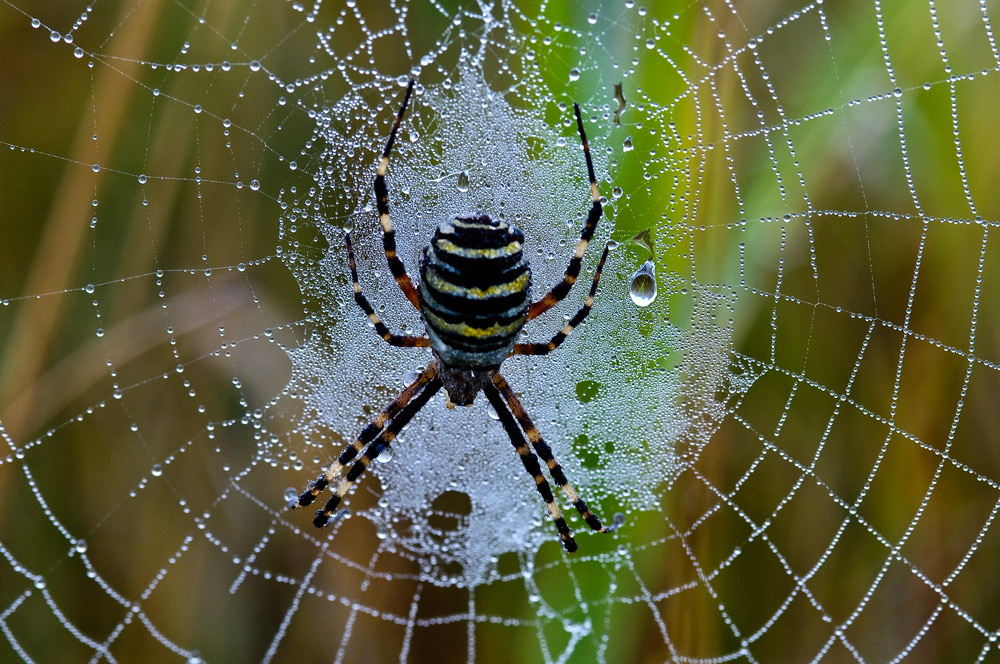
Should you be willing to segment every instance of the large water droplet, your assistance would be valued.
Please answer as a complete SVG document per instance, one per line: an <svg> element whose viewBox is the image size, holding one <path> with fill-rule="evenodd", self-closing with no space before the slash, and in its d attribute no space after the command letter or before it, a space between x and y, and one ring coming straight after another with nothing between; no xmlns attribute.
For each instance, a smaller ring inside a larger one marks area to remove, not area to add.
<svg viewBox="0 0 1000 664"><path fill-rule="evenodd" d="M487 404L487 413L490 418L494 420L499 420L500 416L492 405L493 404Z"/></svg>
<svg viewBox="0 0 1000 664"><path fill-rule="evenodd" d="M623 144L623 151L625 152L632 151L634 148L632 138L631 136L627 136Z"/></svg>
<svg viewBox="0 0 1000 664"><path fill-rule="evenodd" d="M657 288L655 276L655 268L654 264L651 260L647 260L633 275L629 287L629 294L632 300L637 306L644 307L648 306L655 300L657 293Z"/></svg>
<svg viewBox="0 0 1000 664"><path fill-rule="evenodd" d="M463 170L459 174L457 180L457 190L464 193L468 191L470 187L470 182L468 172Z"/></svg>
<svg viewBox="0 0 1000 664"><path fill-rule="evenodd" d="M283 495L286 502L290 504L297 503L298 495L297 491L293 488L289 487L290 488L286 488Z"/></svg>
<svg viewBox="0 0 1000 664"><path fill-rule="evenodd" d="M569 73L569 80L572 82L576 81L580 79L581 73L578 68L572 68Z"/></svg>

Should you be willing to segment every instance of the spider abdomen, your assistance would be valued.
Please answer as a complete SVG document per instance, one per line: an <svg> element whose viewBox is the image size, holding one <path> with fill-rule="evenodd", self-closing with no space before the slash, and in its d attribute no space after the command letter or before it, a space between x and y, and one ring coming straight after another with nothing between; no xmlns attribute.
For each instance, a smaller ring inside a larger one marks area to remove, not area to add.
<svg viewBox="0 0 1000 664"><path fill-rule="evenodd" d="M518 228L480 214L469 217L460 217L439 225L424 252L420 267L419 295L422 315L432 347L445 365L453 367L497 368L513 348L517 336L526 321L531 299L531 269L523 253L523 234Z"/></svg>

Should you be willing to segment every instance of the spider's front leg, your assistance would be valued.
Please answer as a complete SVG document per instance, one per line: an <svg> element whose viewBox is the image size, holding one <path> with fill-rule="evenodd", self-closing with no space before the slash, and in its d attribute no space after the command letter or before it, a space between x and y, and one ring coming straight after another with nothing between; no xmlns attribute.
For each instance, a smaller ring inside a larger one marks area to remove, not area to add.
<svg viewBox="0 0 1000 664"><path fill-rule="evenodd" d="M492 381L528 438L537 455L546 463L553 481L559 486L590 528L599 533L612 532L618 528L618 520L616 516L614 525L606 528L601 521L590 509L567 479L560 465L553 456L550 448L505 379L498 373L493 373ZM564 537L564 547L566 542Z"/></svg>
<svg viewBox="0 0 1000 664"><path fill-rule="evenodd" d="M399 422L402 410L410 404L418 394L421 398L429 389L432 395L438 388L430 389L429 385L436 381L436 366L432 364L386 406L379 414L359 435L352 444L345 447L336 461L332 463L326 471L308 485L296 501L292 502L289 507L295 509L310 505L322 491L326 489L340 474L345 466L367 445L371 444L381 432L387 421L392 420L389 428L399 425L395 430L396 434L406 421Z"/></svg>
<svg viewBox="0 0 1000 664"><path fill-rule="evenodd" d="M384 446L392 442L401 430L441 387L441 381L435 377L422 386L422 390L394 416L389 424L379 436L369 444L364 453L353 465L331 496L324 507L316 512L313 523L316 527L322 528L328 524L332 515L353 484L367 468Z"/></svg>
<svg viewBox="0 0 1000 664"><path fill-rule="evenodd" d="M512 444L519 455L525 468L535 481L536 488L546 505L547 510L559 533L565 550L571 553L577 550L577 544L558 506L555 502L549 483L545 479L541 472L536 455L531 452L518 426L495 386L491 383L486 383L483 387L484 393L497 414Z"/></svg>

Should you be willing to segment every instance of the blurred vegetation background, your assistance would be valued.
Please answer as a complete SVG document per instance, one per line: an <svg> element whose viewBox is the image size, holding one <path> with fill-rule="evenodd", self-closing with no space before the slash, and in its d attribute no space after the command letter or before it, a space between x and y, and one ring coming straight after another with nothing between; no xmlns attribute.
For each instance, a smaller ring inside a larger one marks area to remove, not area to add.
<svg viewBox="0 0 1000 664"><path fill-rule="evenodd" d="M741 661L962 661L995 661L1000 612L995 516L1000 500L1000 428L994 415L1000 357L996 113L1000 57L988 22L1000 14L994 2L760 3L730 12L725 3L650 2L645 11L616 0L582 9L572 2L517 3L541 43L595 14L636 54L625 92L635 153L670 144L693 152L622 162L610 173L625 195L615 203L616 240L653 229L662 294L683 311L683 294L667 292L670 274L690 283L731 285L739 296L733 315L735 365L759 376L748 393L722 394L730 413L697 462L665 490L664 513L638 515L627 536L628 563L562 565L557 545L539 551L534 580L546 605L575 620L610 616L572 650L571 662L732 658ZM286 387L291 370L286 354L266 334L294 347L308 304L278 256L279 189L312 187L309 152L302 106L330 104L348 90L338 77L286 91L246 65L255 58L283 81L306 79L332 65L317 58L315 30L354 13L339 3L324 4L312 22L283 4L124 2L93 8L70 1L0 9L0 422L5 448L0 453L0 609L7 639L0 639L0 661L87 661L107 638L117 661L173 661L198 651L207 661L259 661L282 633L273 661L332 660L346 628L352 633L344 661L461 661L471 647L477 661L556 660L570 641L561 618L543 614L517 576L520 560L500 561L510 580L470 591L421 583L414 569L398 569L392 582L320 568L313 579L316 546L275 525L266 509L249 514L218 498L233 491L270 502L305 473L257 471L237 486L227 470L253 463L265 430L253 415ZM450 28L448 18L418 2L407 16L412 53L424 53ZM375 535L351 523L344 560L368 561L379 545ZM384 75L405 76L413 64L386 47L372 63ZM573 89L557 51L542 82L557 96ZM363 608L299 592L303 578ZM462 620L474 601L477 614L510 617L511 626ZM79 537L106 588L90 579L74 542ZM359 9L373 26L392 17L376 3ZM233 594L235 556L252 562L248 575ZM213 544L199 534L202 511L212 511ZM468 2L443 2L444 14L459 15ZM165 482L149 460L171 459ZM316 237L307 250L320 257L326 246ZM385 615L417 618L413 629Z"/></svg>

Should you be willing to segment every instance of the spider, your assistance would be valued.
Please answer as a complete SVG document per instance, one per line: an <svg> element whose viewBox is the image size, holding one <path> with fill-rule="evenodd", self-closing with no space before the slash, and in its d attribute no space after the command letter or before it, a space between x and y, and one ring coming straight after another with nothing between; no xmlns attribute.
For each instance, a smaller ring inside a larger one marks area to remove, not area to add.
<svg viewBox="0 0 1000 664"><path fill-rule="evenodd" d="M531 301L531 271L523 250L524 235L517 227L479 212L440 223L421 256L419 286L414 285L397 253L385 178L392 148L415 85L411 79L377 167L374 187L387 264L404 295L422 316L427 334L415 336L392 333L379 317L361 289L349 232L345 238L355 301L368 316L377 334L394 347L431 347L433 357L427 368L380 412L336 460L291 503L291 509L308 506L339 476L346 466L361 453L313 521L315 527L327 526L341 501L368 466L439 389L445 388L447 407L470 406L481 390L495 411L523 465L532 478L568 553L578 548L537 460L544 461L552 478L592 530L603 533L615 530L623 519L617 514L612 526L604 526L571 485L543 437L498 368L511 355L544 355L556 349L590 312L610 246L604 248L585 302L572 319L546 343L521 343L515 341L524 324L544 313L565 297L579 276L582 260L603 211L579 106L574 104L575 118L585 158L593 202L563 279L537 301Z"/></svg>

